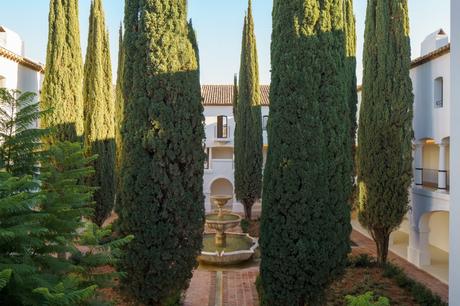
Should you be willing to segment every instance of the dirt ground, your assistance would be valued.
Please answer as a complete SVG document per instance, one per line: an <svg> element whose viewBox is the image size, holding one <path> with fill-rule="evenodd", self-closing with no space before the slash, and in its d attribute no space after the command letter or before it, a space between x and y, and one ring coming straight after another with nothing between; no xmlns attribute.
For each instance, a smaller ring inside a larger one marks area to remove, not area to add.
<svg viewBox="0 0 460 306"><path fill-rule="evenodd" d="M414 300L411 294L398 286L394 280L384 277L382 269L376 267L374 268L363 268L351 267L346 270L344 277L334 282L330 289L327 292L327 306L340 306L345 305L344 298L348 295L360 295L370 291L374 293L374 297L384 296L390 300L390 305L397 305L406 306L408 305L415 306L419 305Z"/></svg>

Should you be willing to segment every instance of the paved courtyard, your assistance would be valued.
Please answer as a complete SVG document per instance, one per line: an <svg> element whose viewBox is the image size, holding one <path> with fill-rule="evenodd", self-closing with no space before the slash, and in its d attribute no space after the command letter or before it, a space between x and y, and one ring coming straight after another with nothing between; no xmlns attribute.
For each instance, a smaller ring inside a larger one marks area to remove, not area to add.
<svg viewBox="0 0 460 306"><path fill-rule="evenodd" d="M216 270L201 268L195 270L190 286L186 294L185 302L185 306L257 306L259 303L255 283L256 278L259 273L258 265L241 269ZM448 286L395 254L390 252L390 260L395 264L399 266L412 278L420 282L429 288L447 302L448 296ZM353 231L351 238L357 246L353 252L363 252L375 255L375 249L374 242L360 233Z"/></svg>

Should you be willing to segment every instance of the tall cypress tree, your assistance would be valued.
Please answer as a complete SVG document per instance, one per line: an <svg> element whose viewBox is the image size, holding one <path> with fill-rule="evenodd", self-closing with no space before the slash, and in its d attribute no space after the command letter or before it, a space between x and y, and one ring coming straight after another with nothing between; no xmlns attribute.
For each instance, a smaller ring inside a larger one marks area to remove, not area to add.
<svg viewBox="0 0 460 306"><path fill-rule="evenodd" d="M262 163L263 157L262 152L263 148L260 97L260 90L257 52L251 1L249 0L248 5L248 10L243 29L242 49L239 79L238 94L238 100L236 110L237 113L235 131L235 187L236 199L243 204L245 212L245 216L249 221L251 218L252 205L261 197L262 181Z"/></svg>
<svg viewBox="0 0 460 306"><path fill-rule="evenodd" d="M273 12L272 57L272 78L270 96L271 103L268 130L269 149L264 175L264 191L260 242L262 251L261 274L265 300L269 305L315 305L324 300L324 290L344 269L349 248L350 220L348 200L351 192L351 167L350 110L345 93L346 87L344 9L342 0L275 0Z"/></svg>
<svg viewBox="0 0 460 306"><path fill-rule="evenodd" d="M116 156L115 167L116 189L116 205L118 202L118 193L120 190L120 181L119 177L121 173L122 147L122 143L123 139L121 129L121 125L123 120L124 100L123 96L124 58L123 29L120 23L119 36L119 44L118 61L117 76L115 98L115 134Z"/></svg>
<svg viewBox="0 0 460 306"><path fill-rule="evenodd" d="M345 28L346 42L346 58L345 62L346 68L346 74L348 78L346 85L346 90L349 92L347 97L349 104L350 113L351 132L352 146L354 147L355 144L357 123L356 119L357 111L357 89L356 66L356 23L353 8L353 0L344 0Z"/></svg>
<svg viewBox="0 0 460 306"><path fill-rule="evenodd" d="M164 304L173 297L177 297L186 286L192 275L191 271L196 264L196 257L201 249L204 217L203 174L204 155L202 144L204 138L203 109L200 96L198 57L191 41L185 0L164 0L160 6L156 0L127 0L125 7L125 29L124 42L125 52L123 90L125 104L122 124L123 144L121 175L121 204L117 205L120 218L120 226L122 231L134 234L135 238L126 249L122 263L122 270L128 272L123 284L140 301L149 305Z"/></svg>
<svg viewBox="0 0 460 306"><path fill-rule="evenodd" d="M115 128L114 124L115 106L112 85L112 72L108 32L106 28L104 13L101 0L93 0L91 4L88 44L84 69L84 95L85 131L84 137L85 141L85 149L89 156L98 155L98 159L94 163L95 174L88 179L90 185L100 187L94 194L94 199L96 203L94 221L100 226L110 213L114 205L115 182L114 170L115 164Z"/></svg>
<svg viewBox="0 0 460 306"><path fill-rule="evenodd" d="M238 95L238 78L236 73L234 76L233 93L233 99L232 103L233 109L233 114L235 122L236 122L237 109Z"/></svg>
<svg viewBox="0 0 460 306"><path fill-rule="evenodd" d="M368 0L365 35L363 89L358 134L358 146L357 151L359 195L359 220L370 232L376 243L379 262L383 263L387 260L389 236L401 223L408 208L408 191L411 181L412 148L411 143L413 136L412 124L413 114L413 104L412 83L409 75L410 67L410 46L408 9L407 0Z"/></svg>
<svg viewBox="0 0 460 306"><path fill-rule="evenodd" d="M53 135L51 142L68 140L69 141L77 141L83 134L84 127L82 86L83 84L82 53L81 55L79 24L78 13L78 0L50 0L49 25L49 33L46 64L46 70L41 93L41 106L44 111L53 107L53 113L40 120L42 127L55 127L57 131Z"/></svg>

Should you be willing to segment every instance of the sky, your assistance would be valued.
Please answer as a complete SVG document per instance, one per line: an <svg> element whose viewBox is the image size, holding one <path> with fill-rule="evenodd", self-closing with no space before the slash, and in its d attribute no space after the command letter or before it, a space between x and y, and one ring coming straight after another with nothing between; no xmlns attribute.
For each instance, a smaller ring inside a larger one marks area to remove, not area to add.
<svg viewBox="0 0 460 306"><path fill-rule="evenodd" d="M197 33L200 51L201 69L201 84L232 84L234 74L238 72L239 66L243 20L248 0L188 0L189 14ZM48 32L48 20L49 0L0 0L1 5L0 14L0 24L18 33L24 39L26 56L37 61L45 63ZM420 56L420 44L427 35L442 28L450 35L450 0L409 0L412 53L412 59ZM270 52L272 0L253 0L253 10L259 58L260 84L270 84ZM123 19L124 7L124 0L104 0L107 26L109 30L114 75L116 76L118 47L118 31L120 23ZM364 33L365 12L367 0L354 0L357 25L358 50L357 57L358 65L357 70L358 84L362 80L362 49ZM89 10L91 0L80 0L80 27L83 57L85 53L87 43Z"/></svg>

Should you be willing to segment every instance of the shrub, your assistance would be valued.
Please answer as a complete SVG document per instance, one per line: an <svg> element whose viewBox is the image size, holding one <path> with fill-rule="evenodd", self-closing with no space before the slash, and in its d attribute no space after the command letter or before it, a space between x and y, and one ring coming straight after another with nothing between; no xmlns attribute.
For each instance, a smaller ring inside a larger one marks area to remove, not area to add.
<svg viewBox="0 0 460 306"><path fill-rule="evenodd" d="M447 306L447 303L443 302L440 297L436 295L429 289L423 285L415 281L408 277L402 269L388 262L384 267L384 271L383 276L394 279L398 285L400 287L404 289L409 290L411 294L414 298L420 305L433 306Z"/></svg>
<svg viewBox="0 0 460 306"><path fill-rule="evenodd" d="M345 297L348 306L389 306L390 304L389 299L385 297L379 297L376 301L375 299L372 292L368 292L364 294L359 296L351 296L349 295Z"/></svg>
<svg viewBox="0 0 460 306"><path fill-rule="evenodd" d="M376 266L376 261L373 257L368 254L360 254L357 256L350 256L348 259L348 263L347 263L349 267L354 267L361 268L372 267Z"/></svg>
<svg viewBox="0 0 460 306"><path fill-rule="evenodd" d="M242 229L243 233L247 233L249 232L250 222L248 219L242 219L240 225Z"/></svg>

